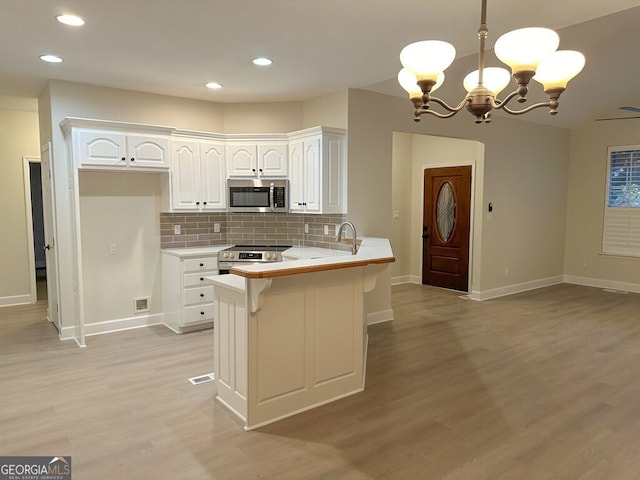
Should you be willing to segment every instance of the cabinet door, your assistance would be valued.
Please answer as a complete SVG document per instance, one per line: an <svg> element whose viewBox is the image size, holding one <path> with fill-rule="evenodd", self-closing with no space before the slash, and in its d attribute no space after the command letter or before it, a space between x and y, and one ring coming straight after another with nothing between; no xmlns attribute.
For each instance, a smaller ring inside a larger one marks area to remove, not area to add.
<svg viewBox="0 0 640 480"><path fill-rule="evenodd" d="M260 176L277 177L286 177L288 173L288 148L286 144L258 144L257 148L258 150L258 172Z"/></svg>
<svg viewBox="0 0 640 480"><path fill-rule="evenodd" d="M255 144L229 144L226 146L228 169L229 176L252 177L257 176L257 150Z"/></svg>
<svg viewBox="0 0 640 480"><path fill-rule="evenodd" d="M127 164L126 159L126 136L122 133L77 129L76 146L76 154L78 166L107 166L124 168Z"/></svg>
<svg viewBox="0 0 640 480"><path fill-rule="evenodd" d="M130 167L162 169L169 169L169 163L168 154L169 150L169 142L168 137L157 135L158 136L133 134L127 134L127 155Z"/></svg>
<svg viewBox="0 0 640 480"><path fill-rule="evenodd" d="M172 205L174 209L183 210L197 210L200 196L199 161L199 151L198 142L194 140L173 140L171 146L171 167Z"/></svg>
<svg viewBox="0 0 640 480"><path fill-rule="evenodd" d="M289 177L290 181L290 189L289 193L290 205L290 211L295 212L299 212L304 211L304 164L303 160L304 146L304 142L300 141L292 141L289 146L289 157L290 173Z"/></svg>
<svg viewBox="0 0 640 480"><path fill-rule="evenodd" d="M323 135L322 156L322 176L321 181L322 189L322 209L323 213L346 213L346 167L344 149L344 136L340 135Z"/></svg>
<svg viewBox="0 0 640 480"><path fill-rule="evenodd" d="M211 141L202 141L200 144L200 173L201 195L200 194L201 208L204 210L216 210L226 208L226 198L225 149L224 143Z"/></svg>
<svg viewBox="0 0 640 480"><path fill-rule="evenodd" d="M321 138L317 137L309 140L305 140L303 145L304 149L303 155L304 201L305 211L310 212L321 212L320 184L321 180L320 170Z"/></svg>

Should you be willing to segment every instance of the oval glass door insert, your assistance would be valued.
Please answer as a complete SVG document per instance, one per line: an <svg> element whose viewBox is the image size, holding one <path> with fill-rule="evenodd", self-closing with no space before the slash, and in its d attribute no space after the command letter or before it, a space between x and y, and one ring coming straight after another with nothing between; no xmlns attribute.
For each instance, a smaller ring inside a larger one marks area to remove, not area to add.
<svg viewBox="0 0 640 480"><path fill-rule="evenodd" d="M453 189L450 182L445 182L441 187L437 199L436 212L438 233L443 243L449 242L455 226L456 210L456 201Z"/></svg>

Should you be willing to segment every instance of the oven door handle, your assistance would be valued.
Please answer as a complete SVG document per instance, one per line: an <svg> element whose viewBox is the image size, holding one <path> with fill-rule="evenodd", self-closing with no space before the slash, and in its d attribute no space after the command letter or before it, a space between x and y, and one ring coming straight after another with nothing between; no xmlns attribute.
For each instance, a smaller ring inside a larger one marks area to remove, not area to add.
<svg viewBox="0 0 640 480"><path fill-rule="evenodd" d="M269 200L271 212L275 212L275 196L274 198L275 187L273 182L270 183L269 196Z"/></svg>

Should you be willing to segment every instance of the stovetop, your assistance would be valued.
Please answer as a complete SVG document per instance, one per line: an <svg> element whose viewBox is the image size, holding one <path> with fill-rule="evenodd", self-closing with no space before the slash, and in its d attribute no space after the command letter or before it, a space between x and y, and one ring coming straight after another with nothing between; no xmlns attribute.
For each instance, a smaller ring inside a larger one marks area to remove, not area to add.
<svg viewBox="0 0 640 480"><path fill-rule="evenodd" d="M281 252L291 248L291 245L235 245L224 250L228 252L231 251L240 251L263 252Z"/></svg>

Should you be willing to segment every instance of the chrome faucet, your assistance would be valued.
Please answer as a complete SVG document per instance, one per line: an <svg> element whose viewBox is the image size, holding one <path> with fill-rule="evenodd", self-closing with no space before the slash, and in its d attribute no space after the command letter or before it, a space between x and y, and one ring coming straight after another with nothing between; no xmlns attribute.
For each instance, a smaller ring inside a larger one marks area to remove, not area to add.
<svg viewBox="0 0 640 480"><path fill-rule="evenodd" d="M357 244L356 242L357 238L355 226L350 222L347 221L342 223L339 227L338 232L336 238L336 242L340 242L342 239L342 235L343 231L346 226L350 226L352 230L353 234L352 248L351 251L354 256L357 252Z"/></svg>

